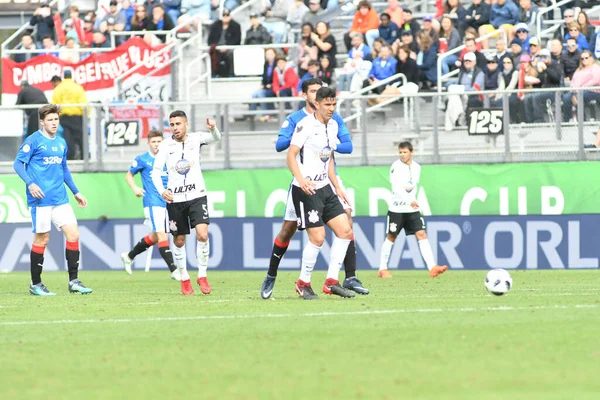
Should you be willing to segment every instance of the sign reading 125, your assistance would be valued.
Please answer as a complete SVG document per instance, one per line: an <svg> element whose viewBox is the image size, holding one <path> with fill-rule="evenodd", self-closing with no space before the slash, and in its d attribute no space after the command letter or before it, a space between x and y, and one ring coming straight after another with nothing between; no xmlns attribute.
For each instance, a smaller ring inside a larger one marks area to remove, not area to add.
<svg viewBox="0 0 600 400"><path fill-rule="evenodd" d="M503 134L503 120L504 114L502 109L490 109L476 108L474 109L469 109L467 114L468 126L468 135L474 135Z"/></svg>
<svg viewBox="0 0 600 400"><path fill-rule="evenodd" d="M107 146L133 146L139 144L139 126L138 121L109 121L106 125L106 142Z"/></svg>

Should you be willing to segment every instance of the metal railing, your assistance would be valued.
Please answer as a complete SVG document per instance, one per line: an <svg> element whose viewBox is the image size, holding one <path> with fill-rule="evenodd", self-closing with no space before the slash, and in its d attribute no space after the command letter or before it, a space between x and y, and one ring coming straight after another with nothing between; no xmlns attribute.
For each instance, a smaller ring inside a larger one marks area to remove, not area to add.
<svg viewBox="0 0 600 400"><path fill-rule="evenodd" d="M564 19L554 20L556 19L547 19L541 18L545 15L548 14L552 11L558 10L560 13L561 7L573 2L575 0L563 0L559 2L545 8L540 9L536 17L536 30L538 37L542 38L549 34L553 33L560 28L563 23L564 25ZM552 25L548 28L542 30L542 24L547 25Z"/></svg>

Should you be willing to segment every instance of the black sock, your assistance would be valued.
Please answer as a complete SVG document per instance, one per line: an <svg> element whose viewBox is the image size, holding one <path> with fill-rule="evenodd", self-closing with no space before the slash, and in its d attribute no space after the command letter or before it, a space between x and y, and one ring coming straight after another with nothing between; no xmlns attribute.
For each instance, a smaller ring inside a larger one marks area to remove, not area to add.
<svg viewBox="0 0 600 400"><path fill-rule="evenodd" d="M289 242L285 243L281 243L276 237L275 239L269 265L268 275L272 277L276 277L279 265L283 256L287 250L288 246L289 246Z"/></svg>
<svg viewBox="0 0 600 400"><path fill-rule="evenodd" d="M78 269L79 265L80 251L76 250L66 249L66 254L65 252L66 257L69 276L69 282L78 278Z"/></svg>
<svg viewBox="0 0 600 400"><path fill-rule="evenodd" d="M159 243L159 251L163 259L166 263L170 271L173 272L176 270L176 266L175 266L172 253L168 244L168 241L163 242Z"/></svg>
<svg viewBox="0 0 600 400"><path fill-rule="evenodd" d="M344 264L346 279L356 276L356 251L355 242L353 238L349 244L344 261Z"/></svg>
<svg viewBox="0 0 600 400"><path fill-rule="evenodd" d="M41 283L41 275L43 267L44 257L44 247L40 246L33 245L30 254L30 264L31 278L33 285Z"/></svg>
<svg viewBox="0 0 600 400"><path fill-rule="evenodd" d="M128 254L129 259L132 260L138 255L145 251L154 244L148 235L139 241Z"/></svg>

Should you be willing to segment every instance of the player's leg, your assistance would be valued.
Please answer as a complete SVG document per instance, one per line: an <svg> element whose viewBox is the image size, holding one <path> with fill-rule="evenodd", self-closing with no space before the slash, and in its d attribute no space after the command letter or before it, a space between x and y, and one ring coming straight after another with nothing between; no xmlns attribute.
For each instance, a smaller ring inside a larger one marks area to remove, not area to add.
<svg viewBox="0 0 600 400"><path fill-rule="evenodd" d="M388 264L392 248L397 236L402 227L402 223L401 214L388 211L387 222L386 224L387 228L387 236L381 247L380 262L378 277L383 278L392 278L392 276L388 269Z"/></svg>
<svg viewBox="0 0 600 400"><path fill-rule="evenodd" d="M352 235L343 263L345 272L345 279L342 286L347 289L352 290L360 294L369 294L369 290L363 286L361 281L356 276L356 255L357 253L355 244L354 235ZM353 222L350 208L344 209L347 216L350 227L353 227Z"/></svg>
<svg viewBox="0 0 600 400"><path fill-rule="evenodd" d="M133 259L138 255L142 253L152 246L157 243L156 234L154 234L154 238L153 240L152 235L148 235L139 240L134 247L127 253L122 253L120 256L123 263L124 268L129 275L133 274L132 273L132 267ZM153 233L156 232L155 220L151 217L153 216L152 207L144 207L144 211L145 217L144 225L149 226Z"/></svg>
<svg viewBox="0 0 600 400"><path fill-rule="evenodd" d="M261 287L261 297L264 299L268 299L272 294L274 287L279 265L283 256L287 250L290 241L297 229L297 218L293 218L295 219L292 221L285 219L280 230L274 241L269 264L269 269ZM286 219L289 213L286 210Z"/></svg>
<svg viewBox="0 0 600 400"><path fill-rule="evenodd" d="M189 207L189 216L190 226L195 229L197 242L196 250L198 270L198 277L197 282L203 294L210 294L212 290L207 279L207 272L209 256L209 243L208 226L210 222L208 211L207 197L205 196L191 201Z"/></svg>
<svg viewBox="0 0 600 400"><path fill-rule="evenodd" d="M30 265L31 281L29 289L31 295L46 296L53 296L56 294L49 291L41 280L41 276L43 268L44 258L44 252L49 240L51 224L51 207L33 207L29 210L31 211L34 238L30 254Z"/></svg>
<svg viewBox="0 0 600 400"><path fill-rule="evenodd" d="M432 250L426 234L424 219L418 211L407 215L408 220L405 227L406 234L409 235L414 233L418 241L419 249L429 271L430 277L435 277L445 272L449 268L445 265L441 266L436 264L434 258Z"/></svg>
<svg viewBox="0 0 600 400"><path fill-rule="evenodd" d="M300 276L296 283L295 291L306 300L313 300L318 298L311 286L311 275L315 265L325 237L325 231L321 216L324 204L320 202L317 194L310 196L306 195L299 187L292 186L292 194L295 211L299 221L298 230L307 230L308 240L303 250L302 256Z"/></svg>
<svg viewBox="0 0 600 400"><path fill-rule="evenodd" d="M183 295L193 295L194 292L187 269L186 251L185 246L186 236L190 233L188 215L189 202L181 203L167 203L168 221L168 226L170 231L173 236L173 253L174 263L179 271L180 275L181 290ZM159 239L159 243L164 242L168 245L168 238L167 233L158 233Z"/></svg>
<svg viewBox="0 0 600 400"><path fill-rule="evenodd" d="M152 232L149 236L155 243L159 243L159 251L169 270L172 279L180 281L181 279L181 275L175 264L173 254L170 248L168 238L168 219L166 207L152 206L150 209L150 219L152 226Z"/></svg>
<svg viewBox="0 0 600 400"><path fill-rule="evenodd" d="M331 197L325 200L325 205L323 213L323 220L335 234L330 253L330 258L326 280L322 289L324 293L337 295L343 297L355 297L354 293L343 288L339 283L339 273L352 237L353 233L349 220L337 198L337 197L328 186L325 190L327 194L331 190Z"/></svg>

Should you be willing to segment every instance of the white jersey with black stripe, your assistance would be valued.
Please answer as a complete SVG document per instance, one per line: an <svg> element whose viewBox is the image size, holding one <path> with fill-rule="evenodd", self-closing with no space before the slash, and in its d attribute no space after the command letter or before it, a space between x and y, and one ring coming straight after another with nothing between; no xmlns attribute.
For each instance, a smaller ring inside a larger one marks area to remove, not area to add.
<svg viewBox="0 0 600 400"><path fill-rule="evenodd" d="M314 182L316 190L330 184L328 173L329 164L332 160L333 151L337 138L339 126L335 120L330 119L326 125L319 121L314 114L301 120L297 125L291 140L291 144L301 148L297 158L301 174L308 180ZM292 184L299 187L298 181L294 178Z"/></svg>

